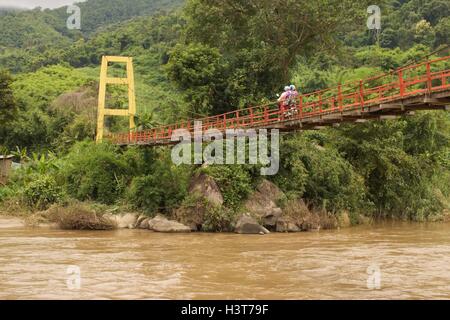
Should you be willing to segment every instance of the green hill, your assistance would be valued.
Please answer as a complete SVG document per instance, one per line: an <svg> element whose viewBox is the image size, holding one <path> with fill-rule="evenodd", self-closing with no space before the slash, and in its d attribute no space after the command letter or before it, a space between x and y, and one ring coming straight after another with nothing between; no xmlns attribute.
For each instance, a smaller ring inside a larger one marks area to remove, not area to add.
<svg viewBox="0 0 450 320"><path fill-rule="evenodd" d="M38 9L21 11L4 11L0 16L0 64L14 73L33 71L45 66L61 62L61 58L74 42L84 39L88 39L101 29L140 16L148 16L164 10L170 10L181 5L183 0L91 0L78 4L81 10L81 30L69 30L65 24L69 16L66 11L66 7L42 10Z"/></svg>

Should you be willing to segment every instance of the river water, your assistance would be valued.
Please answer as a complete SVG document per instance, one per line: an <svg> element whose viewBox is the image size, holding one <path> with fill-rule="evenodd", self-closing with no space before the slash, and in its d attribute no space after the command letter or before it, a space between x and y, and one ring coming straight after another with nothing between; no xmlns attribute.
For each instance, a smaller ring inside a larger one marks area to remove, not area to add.
<svg viewBox="0 0 450 320"><path fill-rule="evenodd" d="M395 299L450 298L450 224L397 224L385 223L369 227L355 227L341 230L291 234L272 234L264 236L225 234L160 234L142 230L125 230L101 232L90 232L32 229L13 227L0 230L0 299L381 299Z"/></svg>

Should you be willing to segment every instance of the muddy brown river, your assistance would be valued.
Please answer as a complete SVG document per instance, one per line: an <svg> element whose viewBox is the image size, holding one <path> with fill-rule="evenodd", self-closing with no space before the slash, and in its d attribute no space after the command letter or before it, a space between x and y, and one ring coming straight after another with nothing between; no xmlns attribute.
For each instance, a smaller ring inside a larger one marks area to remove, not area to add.
<svg viewBox="0 0 450 320"><path fill-rule="evenodd" d="M109 232L90 232L32 229L15 226L0 229L0 299L381 299L397 299L450 298L450 224L398 224L385 223L369 227L357 227L339 230L292 234L272 234L264 236L255 236L228 234L162 234L136 230L122 230Z"/></svg>

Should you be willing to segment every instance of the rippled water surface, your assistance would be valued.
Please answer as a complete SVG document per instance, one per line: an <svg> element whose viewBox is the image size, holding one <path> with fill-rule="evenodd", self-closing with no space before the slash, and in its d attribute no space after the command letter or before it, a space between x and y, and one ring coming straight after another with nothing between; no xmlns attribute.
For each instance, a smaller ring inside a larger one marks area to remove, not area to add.
<svg viewBox="0 0 450 320"><path fill-rule="evenodd" d="M263 236L255 236L228 234L160 234L147 231L129 230L106 232L89 232L31 229L13 226L6 229L0 229L0 299L364 299L389 298L402 299L429 298L450 298L450 224L386 224L370 227L356 227L342 230L292 234L274 234ZM74 284L74 273L79 268L81 276L80 289Z"/></svg>

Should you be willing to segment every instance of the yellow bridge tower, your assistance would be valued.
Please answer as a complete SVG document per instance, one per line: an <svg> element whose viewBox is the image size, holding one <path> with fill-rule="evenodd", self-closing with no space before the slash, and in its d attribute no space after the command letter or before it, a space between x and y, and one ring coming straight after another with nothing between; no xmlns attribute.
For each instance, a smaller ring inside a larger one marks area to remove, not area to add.
<svg viewBox="0 0 450 320"><path fill-rule="evenodd" d="M131 57L103 56L102 59L99 88L98 112L97 129L97 134L96 139L97 143L102 142L104 134L104 124L105 116L124 116L129 117L129 131L134 130L136 126L135 123L136 108L134 79L133 62ZM106 86L109 84L113 84L128 85L128 110L124 109L112 109L106 108ZM110 62L121 63L126 63L127 78L114 78L108 77L108 65Z"/></svg>

